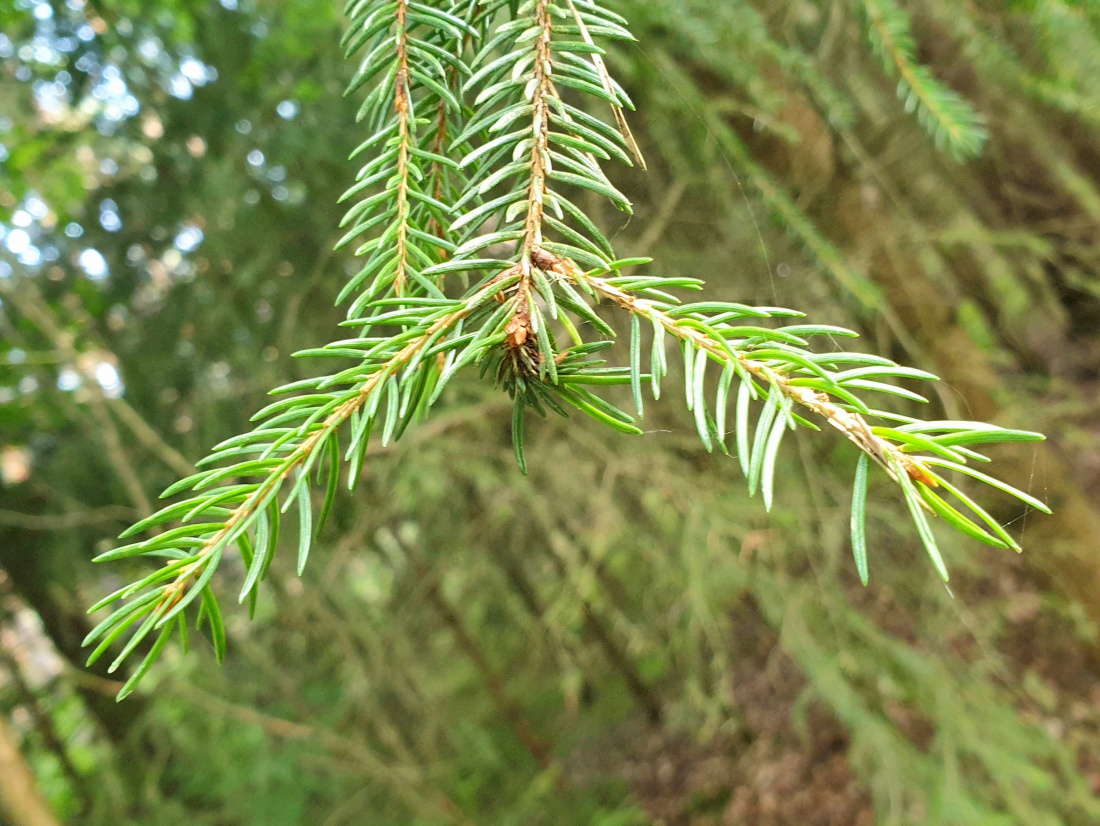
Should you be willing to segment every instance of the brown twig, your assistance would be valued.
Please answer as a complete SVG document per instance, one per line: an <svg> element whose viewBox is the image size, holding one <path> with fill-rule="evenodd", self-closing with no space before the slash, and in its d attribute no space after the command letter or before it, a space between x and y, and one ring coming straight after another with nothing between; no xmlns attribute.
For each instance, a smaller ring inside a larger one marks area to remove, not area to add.
<svg viewBox="0 0 1100 826"><path fill-rule="evenodd" d="M37 692L29 685L15 656L4 646L0 646L0 663L8 673L18 696L18 702L26 708L43 743L59 762L65 775L76 791L82 808L86 809L93 798L93 792L88 779L76 767L72 761L68 747L58 731L50 710L44 707L41 695L47 692ZM0 619L6 612L0 609Z"/></svg>
<svg viewBox="0 0 1100 826"><path fill-rule="evenodd" d="M523 243L521 264L525 281L530 279L531 258L542 245L544 199L547 189L546 179L548 172L544 163L548 157L548 147L550 112L548 98L551 94L552 55L551 48L552 24L548 0L538 0L534 11L535 24L540 30L535 40L534 80L532 126L533 144L531 152L530 177L527 196L528 206Z"/></svg>
<svg viewBox="0 0 1100 826"><path fill-rule="evenodd" d="M411 109L408 54L407 0L398 0L396 11L398 33L396 46L397 64L394 107L398 118L399 139L396 176L397 180L397 235L395 241L397 256L397 263L394 279L394 291L397 296L402 295L407 277L408 254L409 178L409 147L411 139L410 125Z"/></svg>

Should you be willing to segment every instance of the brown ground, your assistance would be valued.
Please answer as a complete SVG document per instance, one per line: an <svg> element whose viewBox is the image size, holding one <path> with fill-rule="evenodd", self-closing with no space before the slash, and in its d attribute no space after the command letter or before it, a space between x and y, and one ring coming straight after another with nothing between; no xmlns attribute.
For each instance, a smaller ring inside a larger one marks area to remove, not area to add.
<svg viewBox="0 0 1100 826"><path fill-rule="evenodd" d="M660 826L872 826L876 822L870 798L848 761L848 737L840 724L819 704L810 704L807 725L795 728L793 711L807 681L783 649L776 634L750 605L738 611L740 650L735 653L732 704L741 719L737 735L718 736L704 744L676 738L667 731L640 728L622 732L615 755L582 757L618 767L616 772L630 783L640 804ZM1083 774L1100 794L1100 682L1091 648L1082 639L1081 626L1071 612L1058 609L1027 576L1016 558L1007 560L991 584L986 579L978 592L959 596L973 604L984 599L998 600L1007 621L1000 647L1007 660L1020 714L1074 748Z"/></svg>

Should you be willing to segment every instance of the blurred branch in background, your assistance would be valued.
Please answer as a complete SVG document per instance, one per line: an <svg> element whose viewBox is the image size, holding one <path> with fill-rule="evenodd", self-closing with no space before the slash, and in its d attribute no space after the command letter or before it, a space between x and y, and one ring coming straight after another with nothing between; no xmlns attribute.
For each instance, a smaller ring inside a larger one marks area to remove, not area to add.
<svg viewBox="0 0 1100 826"><path fill-rule="evenodd" d="M0 811L12 826L59 826L60 822L54 817L35 780L34 774L23 758L18 737L4 715L0 713Z"/></svg>
<svg viewBox="0 0 1100 826"><path fill-rule="evenodd" d="M0 511L0 525L34 531L64 531L83 526L100 525L104 523L129 523L134 519L137 512L133 509L122 506L107 506L100 508L71 512L48 514L30 514L12 511Z"/></svg>

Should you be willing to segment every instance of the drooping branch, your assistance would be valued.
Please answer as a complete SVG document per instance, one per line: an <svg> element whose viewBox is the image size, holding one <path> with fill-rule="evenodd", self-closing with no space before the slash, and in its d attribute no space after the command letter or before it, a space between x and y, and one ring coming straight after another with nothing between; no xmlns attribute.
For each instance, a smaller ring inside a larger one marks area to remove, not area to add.
<svg viewBox="0 0 1100 826"><path fill-rule="evenodd" d="M651 381L655 399L668 372L665 340L676 339L683 351L685 400L705 448L727 450L727 411L734 407L736 451L750 488L771 508L779 447L786 432L821 417L860 449L853 500L852 543L861 580L867 576L864 518L869 466L875 462L902 492L925 548L944 580L948 576L930 527L930 514L980 542L1020 549L1004 528L943 474L949 470L991 485L1042 511L1042 502L974 469L968 462L988 461L973 445L1041 439L1041 435L973 422L927 421L870 407L855 393L866 390L924 402L924 398L880 378L935 379L877 356L811 348L813 336L855 336L831 325L772 323L801 313L713 300L687 304L665 291L701 289L698 279L624 274L644 261L617 261L611 241L573 200L576 190L592 193L630 213L630 201L612 185L600 163L612 158L644 166L623 114L630 98L608 74L599 40L632 40L625 21L595 0L489 0L431 4L410 0L350 0L347 54L367 50L350 88L374 83L359 113L372 132L356 152L374 152L343 199L359 198L341 223L351 227L340 244L368 235L357 251L365 265L346 285L339 300L358 294L347 312L351 337L298 353L298 357L351 359L352 367L280 388L277 400L255 416L263 424L218 446L198 471L163 494L190 493L124 532L124 538L156 527L159 535L101 554L100 560L145 557L166 560L159 569L102 600L95 608L120 603L89 635L94 660L125 633L130 635L113 669L156 628L161 633L123 691L126 695L147 672L189 604L201 598L199 618L209 623L220 659L226 636L210 582L227 547L238 545L247 571L239 599L252 605L278 545L281 513L297 502L299 572L334 500L343 466L353 488L376 429L383 448L429 412L455 374L476 364L513 398L512 438L517 462L525 473L525 412L566 414L570 407L622 433L641 434L634 418L601 395L608 385L630 385L640 417L643 379ZM602 299L630 316L630 365L609 365L599 354L612 346L615 332L595 307ZM883 16L880 49L900 55L903 85L924 80L908 58L907 29ZM447 298L442 283L447 272L476 279L462 299ZM319 520L314 520L310 483L328 465L328 483ZM943 95L921 106L926 120L953 115ZM650 373L642 372L642 321L653 326ZM588 111L591 102L610 104L614 125ZM944 498L949 494L975 517L965 516ZM949 143L967 136L937 127ZM870 7L886 9L893 0L864 0Z"/></svg>

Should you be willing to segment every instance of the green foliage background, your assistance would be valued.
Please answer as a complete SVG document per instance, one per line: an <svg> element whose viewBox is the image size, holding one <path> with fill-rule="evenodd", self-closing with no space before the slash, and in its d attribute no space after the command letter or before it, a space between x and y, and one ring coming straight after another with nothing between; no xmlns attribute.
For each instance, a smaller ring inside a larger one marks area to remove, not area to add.
<svg viewBox="0 0 1100 826"><path fill-rule="evenodd" d="M451 389L445 410L395 448L374 450L361 489L340 502L301 581L289 552L280 556L254 623L228 612L231 657L222 669L198 636L189 655L170 649L141 694L115 706L116 675L80 671L85 608L116 582L87 561L213 444L243 429L270 387L305 375L290 353L328 339L341 317L332 301L355 264L333 248L359 130L342 92L351 68L341 60L339 8L321 0L223 3L91 1L0 8L0 222L0 274L11 288L0 294L0 446L31 465L28 479L0 487L0 618L7 633L0 702L25 735L23 745L58 816L71 823L598 823L1093 823L1099 815L1100 718L1090 705L1100 610L1095 381L1100 369L1096 115L1097 11L1088 3L620 2L640 45L615 51L610 62L640 108L633 124L652 169L614 174L637 208L631 221L591 203L622 253L655 255L657 272L704 277L716 297L813 311L815 320L861 329L873 350L945 377L937 403L947 415L1048 432L1047 446L1006 446L997 455L1006 475L1055 507L1054 518L1004 511L1026 550L1022 558L942 537L956 596L946 594L900 507L871 499L871 588L859 587L847 542L852 451L838 440L791 440L773 513L745 497L734 467L703 452L689 417L658 405L647 410L645 438L609 435L582 420L530 423L527 479L514 470L507 405L474 382ZM49 209L26 230L58 259L29 264L11 253L10 234L36 197ZM65 383L65 369L117 363L124 397ZM28 622L41 628L65 665L42 668L9 635ZM113 119L104 87L114 65L141 110ZM36 82L54 82L63 70L70 107L50 111ZM89 247L103 253L111 277L93 280L78 256ZM984 146L951 139L958 119L989 134ZM70 34L77 45L55 58L34 51ZM233 569L219 586L232 598L244 573ZM184 98L177 76L203 79ZM913 36L897 38L902 13Z"/></svg>

